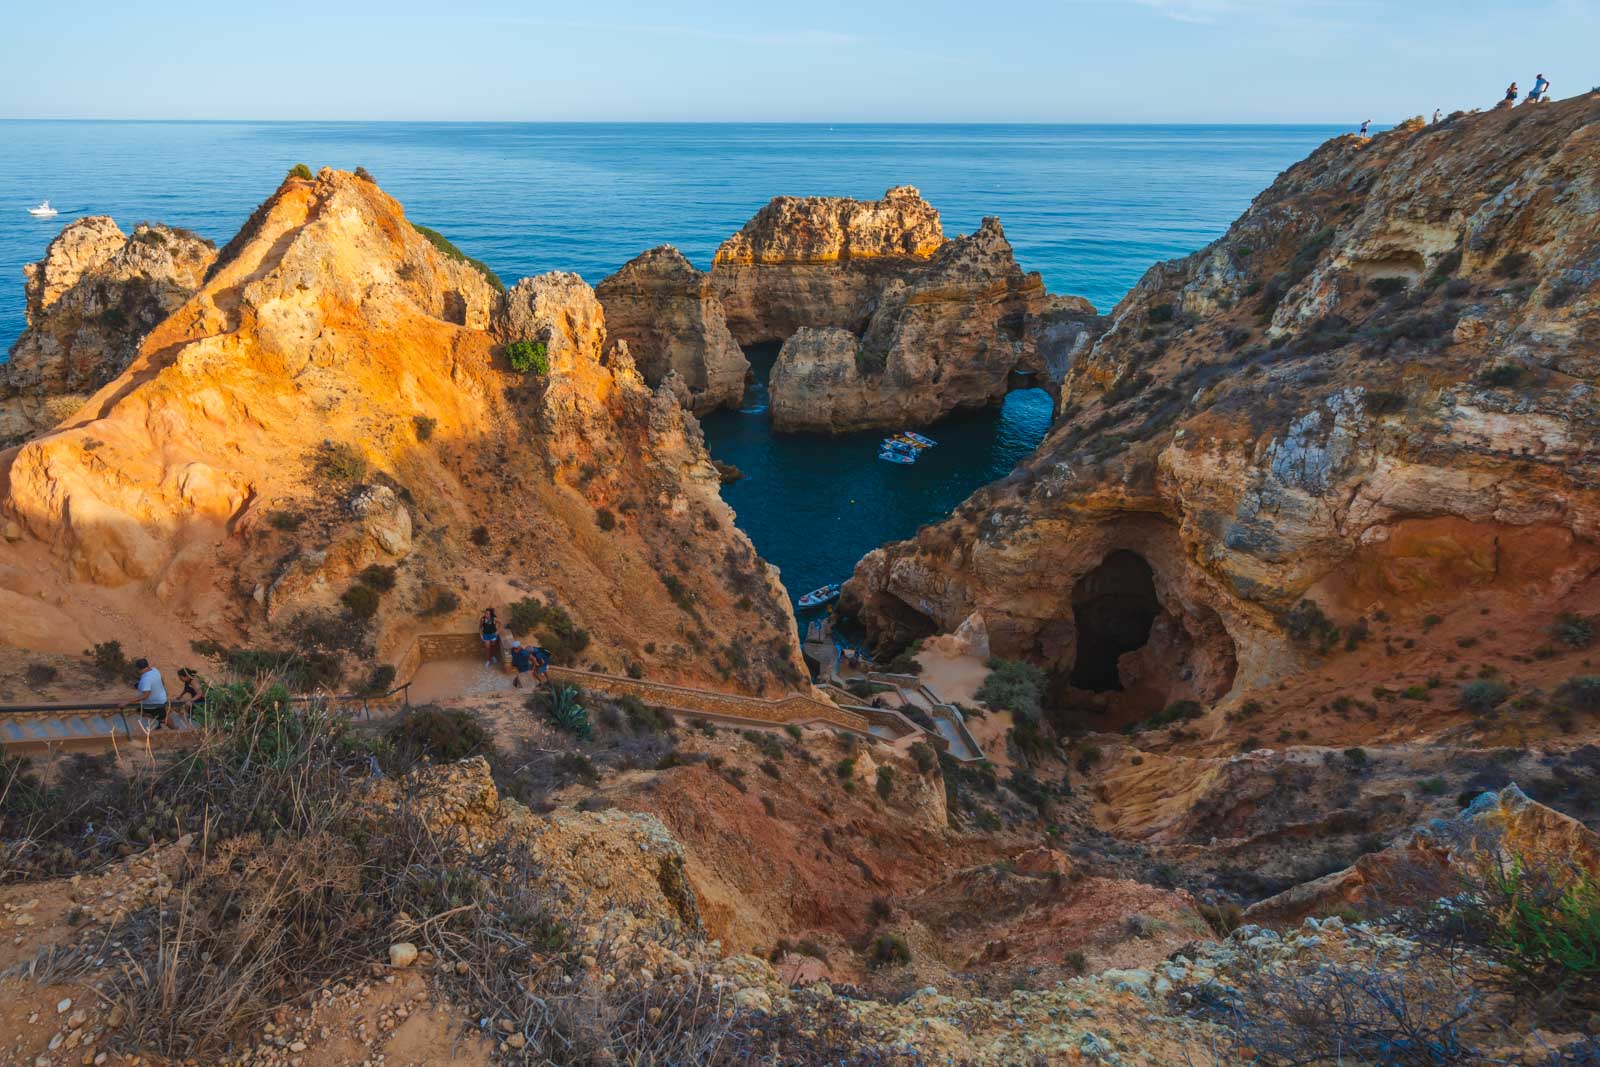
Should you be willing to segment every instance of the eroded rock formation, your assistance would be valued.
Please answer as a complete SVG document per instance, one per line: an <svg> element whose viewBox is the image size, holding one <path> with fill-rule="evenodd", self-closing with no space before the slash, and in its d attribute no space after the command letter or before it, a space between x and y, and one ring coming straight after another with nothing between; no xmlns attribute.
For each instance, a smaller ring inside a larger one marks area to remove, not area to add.
<svg viewBox="0 0 1600 1067"><path fill-rule="evenodd" d="M729 328L740 345L784 341L802 327L839 327L859 334L865 327L878 294L888 280L927 262L945 244L938 213L911 185L889 189L880 201L863 201L839 197L777 197L765 206L737 233L718 247L710 275L721 301Z"/></svg>
<svg viewBox="0 0 1600 1067"><path fill-rule="evenodd" d="M133 358L146 334L187 300L200 285L217 252L211 243L186 230L141 224L126 236L108 216L92 216L70 222L49 246L43 260L25 267L26 329L11 350L8 362L0 364L0 444L16 441L55 424L75 410L90 393L120 373Z"/></svg>
<svg viewBox="0 0 1600 1067"><path fill-rule="evenodd" d="M888 281L878 294L874 311L860 337L842 329L802 329L786 342L773 371L769 388L774 425L778 430L840 432L876 426L923 426L951 413L998 403L1013 385L1013 373L1027 374L1029 383L1051 384L1038 343L1043 332L1049 353L1071 345L1090 328L1095 309L1076 297L1053 301L1051 326L1042 330L1040 320L1048 299L1040 275L1021 271L997 218L986 218L977 233L948 241L923 269Z"/></svg>
<svg viewBox="0 0 1600 1067"><path fill-rule="evenodd" d="M749 364L726 324L722 307L707 275L695 269L675 247L665 245L641 254L596 286L612 337L626 342L642 377L654 388L675 371L689 391L689 407L698 415L725 406L736 406L742 396Z"/></svg>
<svg viewBox="0 0 1600 1067"><path fill-rule="evenodd" d="M1219 240L1189 257L1154 267L1115 310L1113 324L1066 376L1061 422L1015 474L973 495L948 521L865 557L843 597L880 639L951 631L980 612L994 652L1052 668L1060 697L1110 684L1145 712L1182 697L1208 701L1303 670L1326 635L1362 629L1379 616L1415 620L1476 596L1487 615L1580 609L1600 567L1600 451L1595 440L1600 343L1599 101L1592 95L1538 108L1404 127L1369 140L1340 136L1283 174ZM1129 569L1101 583L1093 576L1119 551L1144 561L1155 603L1143 645L1115 634L1141 596ZM1086 650L1114 661L1098 665L1099 684L1087 684L1077 664Z"/></svg>
<svg viewBox="0 0 1600 1067"><path fill-rule="evenodd" d="M502 298L466 257L442 251L407 221L399 204L368 180L326 169L313 180L288 179L222 252L199 291L146 335L129 367L92 396L77 420L0 457L7 540L0 544L0 607L17 621L3 639L23 647L70 651L129 632L107 619L137 619L141 641L181 650L200 635L232 644L394 656L420 631L462 631L484 603L503 605L528 593L563 604L592 640L582 662L759 691L791 690L803 681L793 619L781 588L732 521L696 425L670 393L646 387L622 344L611 343L595 293L573 274L524 279ZM545 345L549 374L512 372L502 345L517 339ZM393 568L393 584L378 597L347 595L368 567Z"/></svg>

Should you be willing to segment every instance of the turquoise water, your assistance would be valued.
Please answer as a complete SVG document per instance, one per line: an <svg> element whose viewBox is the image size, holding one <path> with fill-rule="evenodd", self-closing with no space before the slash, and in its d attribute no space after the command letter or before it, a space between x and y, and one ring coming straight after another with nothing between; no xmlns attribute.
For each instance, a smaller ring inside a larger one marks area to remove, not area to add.
<svg viewBox="0 0 1600 1067"><path fill-rule="evenodd" d="M223 244L294 163L368 168L417 222L433 226L509 280L552 269L574 270L593 284L647 247L670 242L704 268L716 246L775 194L875 197L894 184L914 184L940 209L947 233L971 232L985 215L999 214L1024 268L1041 272L1051 291L1077 293L1107 311L1153 262L1192 251L1216 237L1278 173L1342 127L537 124L191 123L0 122L0 351L8 349L23 327L22 264L38 259L63 224L81 214L111 214L125 230L141 219L185 226ZM832 440L773 437L764 415L718 414L705 421L712 452L749 475L724 491L761 554L781 567L795 594L844 576L865 551L941 516L973 489L1010 469L1048 428L1048 401L1037 392L1013 394L999 412L953 420L929 431L941 444L911 468L876 460L876 434ZM55 220L34 220L25 210L46 197L62 212Z"/></svg>

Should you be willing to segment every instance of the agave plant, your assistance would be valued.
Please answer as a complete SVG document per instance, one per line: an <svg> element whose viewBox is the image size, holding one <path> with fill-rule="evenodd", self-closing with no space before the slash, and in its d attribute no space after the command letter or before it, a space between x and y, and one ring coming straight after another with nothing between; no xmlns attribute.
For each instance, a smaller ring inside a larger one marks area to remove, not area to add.
<svg viewBox="0 0 1600 1067"><path fill-rule="evenodd" d="M546 713L551 721L558 729L575 735L584 740L590 740L594 731L587 712L580 702L582 694L578 687L571 685L559 685L546 690L545 701Z"/></svg>

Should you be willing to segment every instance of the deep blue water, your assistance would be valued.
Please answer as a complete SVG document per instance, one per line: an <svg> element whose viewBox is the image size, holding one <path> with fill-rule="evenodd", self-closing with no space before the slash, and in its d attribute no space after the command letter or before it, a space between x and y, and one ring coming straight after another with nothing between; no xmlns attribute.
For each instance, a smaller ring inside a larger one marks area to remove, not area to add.
<svg viewBox="0 0 1600 1067"><path fill-rule="evenodd" d="M1341 127L506 124L0 122L0 353L23 329L22 265L37 259L63 224L81 214L111 214L126 231L141 219L185 226L223 244L295 163L368 168L416 222L434 226L508 280L552 269L574 270L593 284L647 247L671 242L703 268L718 244L775 194L877 197L889 186L913 183L940 209L947 234L972 231L984 215L999 214L1024 268L1041 271L1050 290L1085 295L1106 312L1152 263L1197 249L1218 235L1277 174ZM1014 394L1000 412L953 421L931 432L942 443L913 468L895 467L875 459L875 435L832 441L771 436L764 416L717 415L705 421L713 453L743 468L749 477L724 491L760 552L781 567L791 593L843 576L866 549L913 532L1027 454L1048 426L1048 405L1039 394ZM25 210L46 197L62 212L55 220L34 220Z"/></svg>

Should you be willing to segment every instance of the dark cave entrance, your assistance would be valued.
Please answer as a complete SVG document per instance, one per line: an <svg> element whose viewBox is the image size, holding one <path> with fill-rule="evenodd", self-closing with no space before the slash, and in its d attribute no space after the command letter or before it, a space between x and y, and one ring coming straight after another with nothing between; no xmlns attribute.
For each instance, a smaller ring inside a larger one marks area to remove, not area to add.
<svg viewBox="0 0 1600 1067"><path fill-rule="evenodd" d="M1116 550L1075 583L1072 598L1076 635L1076 654L1070 680L1073 687L1094 692L1123 689L1118 667L1120 655L1141 648L1149 641L1152 625L1161 610L1150 566L1140 554L1126 550Z"/></svg>

